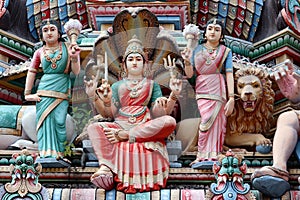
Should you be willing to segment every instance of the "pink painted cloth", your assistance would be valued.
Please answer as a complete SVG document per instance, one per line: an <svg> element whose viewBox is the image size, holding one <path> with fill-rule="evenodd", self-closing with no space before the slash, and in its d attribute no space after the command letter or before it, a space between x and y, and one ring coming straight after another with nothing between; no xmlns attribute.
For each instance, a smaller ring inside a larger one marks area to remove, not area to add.
<svg viewBox="0 0 300 200"><path fill-rule="evenodd" d="M222 151L226 130L226 118L224 110L224 107L226 103L226 85L224 75L220 73L222 70L225 71L222 67L222 62L224 62L224 55L226 48L224 45L220 45L216 51L215 55L209 54L205 47L201 44L202 48L196 49L194 53L194 60L196 72L197 73L196 84L195 91L196 89L196 96L199 112L200 112L201 120L199 131L198 147L198 151L197 158L202 161L205 160L215 160L218 153ZM213 56L216 58L210 59Z"/></svg>
<svg viewBox="0 0 300 200"><path fill-rule="evenodd" d="M93 132L89 131L89 137L100 164L105 165L110 168L115 175L114 179L117 184L117 189L126 193L133 193L154 190L158 190L166 185L169 171L169 165L168 156L165 143L165 139L173 132L176 126L176 122L174 118L166 115L152 120L149 108L147 106L152 95L153 81L147 81L144 85L140 95L136 98L132 98L128 95L129 91L125 89L120 85L118 92L120 106L118 114L115 118L115 122L101 122L91 125ZM112 144L108 141L102 128L112 128L129 130L129 135L135 137L135 142L131 143L129 141ZM129 120L130 116L135 116L134 122Z"/></svg>

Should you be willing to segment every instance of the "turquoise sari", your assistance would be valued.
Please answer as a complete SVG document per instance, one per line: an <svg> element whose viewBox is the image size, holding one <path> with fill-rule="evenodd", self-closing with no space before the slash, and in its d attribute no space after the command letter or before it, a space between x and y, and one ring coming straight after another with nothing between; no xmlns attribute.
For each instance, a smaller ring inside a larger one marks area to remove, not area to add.
<svg viewBox="0 0 300 200"><path fill-rule="evenodd" d="M53 67L52 63L44 58L40 61L43 69L44 74L41 79L39 84L37 93L41 98L42 100L36 104L37 116L36 120L37 124L37 131L38 147L41 158L52 157L62 157L65 149L66 133L66 128L65 123L67 114L68 104L69 106L68 99L70 96L71 83L69 73L69 71L67 67L68 63L68 54L66 46L63 42L62 45L62 58L56 62L56 67ZM60 53L57 51L52 54L48 54L51 59L55 57Z"/></svg>

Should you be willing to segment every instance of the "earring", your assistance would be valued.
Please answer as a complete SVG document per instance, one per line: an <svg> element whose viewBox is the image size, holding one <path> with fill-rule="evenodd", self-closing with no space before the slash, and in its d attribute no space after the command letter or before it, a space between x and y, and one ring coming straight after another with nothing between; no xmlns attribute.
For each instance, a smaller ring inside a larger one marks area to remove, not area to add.
<svg viewBox="0 0 300 200"><path fill-rule="evenodd" d="M126 78L127 76L127 71L123 69L122 68L120 75L122 78Z"/></svg>
<svg viewBox="0 0 300 200"><path fill-rule="evenodd" d="M224 42L224 37L222 37L221 39L220 37L220 42Z"/></svg>

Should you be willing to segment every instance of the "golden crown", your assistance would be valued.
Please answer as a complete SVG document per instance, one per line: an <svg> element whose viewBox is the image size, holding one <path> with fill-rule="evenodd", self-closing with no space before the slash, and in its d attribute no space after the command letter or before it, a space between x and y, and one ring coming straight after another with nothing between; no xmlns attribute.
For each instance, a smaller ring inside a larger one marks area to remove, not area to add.
<svg viewBox="0 0 300 200"><path fill-rule="evenodd" d="M123 57L124 59L125 60L128 55L132 53L138 53L142 55L145 60L146 58L146 57L143 47L142 42L138 39L136 35L135 35L128 41L128 45L125 52Z"/></svg>

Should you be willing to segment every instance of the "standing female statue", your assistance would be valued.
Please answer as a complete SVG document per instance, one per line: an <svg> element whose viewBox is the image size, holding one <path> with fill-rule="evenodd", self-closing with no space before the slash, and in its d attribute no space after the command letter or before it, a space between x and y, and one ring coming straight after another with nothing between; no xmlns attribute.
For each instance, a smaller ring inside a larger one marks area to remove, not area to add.
<svg viewBox="0 0 300 200"><path fill-rule="evenodd" d="M80 71L80 63L79 56L80 50L76 43L68 46L63 41L61 32L58 23L54 20L48 19L43 21L40 27L40 36L43 42L43 46L34 53L30 68L27 75L24 94L27 101L36 101L36 107L37 135L39 153L41 158L62 158L64 155L66 136L66 121L67 111L69 104L68 99L70 98L71 88L70 71L77 75ZM43 75L40 80L37 93L31 94L37 71L40 65L43 71Z"/></svg>
<svg viewBox="0 0 300 200"><path fill-rule="evenodd" d="M100 168L96 173L92 175L91 180L97 186L108 190L114 188L114 182L117 184L116 189L128 193L133 193L159 189L165 187L168 176L169 170L168 154L166 149L165 140L174 130L176 126L176 122L174 118L168 115L172 110L176 101L177 97L181 91L182 81L172 77L170 81L170 88L172 91L169 98L163 97L160 86L155 82L143 76L145 70L147 70L147 62L141 41L134 37L128 43L123 59L123 70L127 76L121 80L116 82L110 87L106 80L103 81L101 86L97 89L97 80L94 76L90 81L85 81L86 87L86 92L98 112L104 117L111 118L115 122L99 122L89 125L88 129L88 134L95 152L99 161Z"/></svg>
<svg viewBox="0 0 300 200"><path fill-rule="evenodd" d="M226 117L232 113L234 108L234 84L232 58L232 51L223 44L224 34L224 27L221 20L215 19L210 19L207 23L204 33L204 42L197 46L192 53L191 49L187 48L181 53L185 63L185 72L188 78L195 76L196 80L196 84L195 88L196 92L196 98L201 117L201 121L199 129L198 148L197 159L190 164L194 167L199 167L206 164L211 165L212 163L206 161L216 161L217 154L221 152L226 131ZM224 78L224 73L226 76L226 82Z"/></svg>

